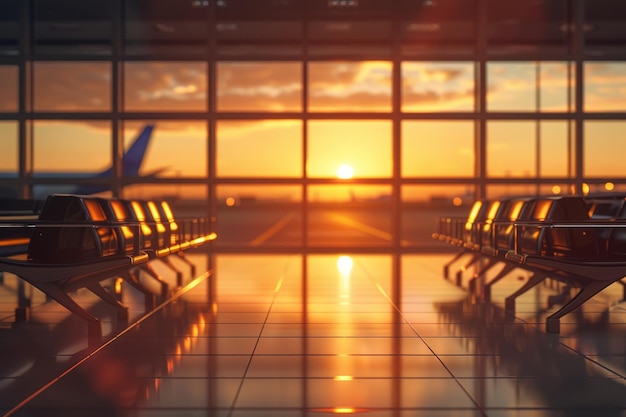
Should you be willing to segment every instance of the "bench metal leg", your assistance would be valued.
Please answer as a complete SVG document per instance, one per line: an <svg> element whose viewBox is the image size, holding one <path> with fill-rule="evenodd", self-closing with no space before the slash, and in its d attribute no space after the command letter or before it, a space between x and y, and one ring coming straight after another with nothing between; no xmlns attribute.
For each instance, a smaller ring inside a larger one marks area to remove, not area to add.
<svg viewBox="0 0 626 417"><path fill-rule="evenodd" d="M558 333L560 330L560 318L577 308L591 298L613 283L613 281L592 281L587 285L586 285L566 304L556 312L548 317L546 321L546 332L551 333Z"/></svg>

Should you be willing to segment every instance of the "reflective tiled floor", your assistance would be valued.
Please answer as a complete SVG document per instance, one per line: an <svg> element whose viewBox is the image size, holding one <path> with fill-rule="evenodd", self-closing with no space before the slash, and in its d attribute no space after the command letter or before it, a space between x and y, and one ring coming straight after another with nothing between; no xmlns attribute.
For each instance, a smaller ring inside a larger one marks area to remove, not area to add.
<svg viewBox="0 0 626 417"><path fill-rule="evenodd" d="M198 416L279 417L354 414L370 416L498 416L626 416L626 304L620 304L622 286L614 285L574 313L563 317L560 335L545 334L546 298L557 293L555 285L543 285L518 299L515 318L506 318L502 311L503 298L522 284L526 273L517 271L494 287L492 303L477 301L468 291L443 278L442 268L452 254L424 255L307 255L214 256L212 273L187 278L188 285L176 292L174 298L148 315L143 315L144 302L130 289L125 289L123 301L131 307L132 325L118 333L109 307L101 305L86 291L75 294L81 303L93 303L92 310L104 320L105 342L101 347L87 347L85 324L31 290L25 290L33 304L29 321L13 324L18 281L7 274L0 288L0 410L4 416ZM208 265L203 255L191 258L199 265ZM464 288L472 271L467 270L460 281Z"/></svg>

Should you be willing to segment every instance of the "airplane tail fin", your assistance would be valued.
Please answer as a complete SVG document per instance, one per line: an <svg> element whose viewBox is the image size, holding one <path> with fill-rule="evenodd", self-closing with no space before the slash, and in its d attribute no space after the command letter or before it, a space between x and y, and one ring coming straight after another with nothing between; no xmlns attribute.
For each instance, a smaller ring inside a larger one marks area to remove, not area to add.
<svg viewBox="0 0 626 417"><path fill-rule="evenodd" d="M123 175L131 177L135 176L139 176L139 171L147 150L151 135L155 125L146 125L125 154L123 158Z"/></svg>

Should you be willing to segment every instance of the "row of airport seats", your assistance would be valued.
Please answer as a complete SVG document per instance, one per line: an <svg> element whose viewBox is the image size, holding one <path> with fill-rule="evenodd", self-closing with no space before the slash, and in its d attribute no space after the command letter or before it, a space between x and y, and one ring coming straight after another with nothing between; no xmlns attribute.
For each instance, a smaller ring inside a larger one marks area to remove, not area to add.
<svg viewBox="0 0 626 417"><path fill-rule="evenodd" d="M36 220L22 223L1 224L0 232L17 228L30 234L26 252L15 256L0 258L0 271L12 273L33 286L87 322L89 339L97 340L102 338L102 322L76 302L70 294L81 288L86 288L116 308L118 320L128 323L128 307L122 304L119 296L105 287L105 281L120 278L141 292L145 297L146 310L153 309L159 296L163 302L170 294L169 285L155 270L151 262L158 260L176 272L176 286L182 286L183 274L172 262L170 257L176 256L189 265L193 277L196 267L183 255L187 249L199 247L215 239L217 235L210 231L210 223L203 218L180 219L175 217L169 204L165 201L130 200L89 196L55 194L47 197ZM140 280L140 270L158 282L161 291L158 295Z"/></svg>
<svg viewBox="0 0 626 417"><path fill-rule="evenodd" d="M463 272L474 265L476 270L467 285L469 291L487 301L491 300L491 287L517 268L522 268L530 273L528 280L516 291L505 298L505 310L510 316L515 314L515 299L549 278L563 285L562 306L546 318L546 332L551 333L560 333L560 318L577 308L610 285L617 282L624 286L624 298L626 298L626 285L620 280L626 276L626 196L611 196L592 198L577 196L561 196L557 197L533 197L475 201L468 216L464 218L440 218L433 238L462 249L444 266L444 276L450 280L450 268L464 257L465 261L456 272L456 285L463 286ZM496 265L501 265L501 269L487 281L486 273ZM572 289L577 289L576 295L571 296ZM480 289L478 283L482 277Z"/></svg>

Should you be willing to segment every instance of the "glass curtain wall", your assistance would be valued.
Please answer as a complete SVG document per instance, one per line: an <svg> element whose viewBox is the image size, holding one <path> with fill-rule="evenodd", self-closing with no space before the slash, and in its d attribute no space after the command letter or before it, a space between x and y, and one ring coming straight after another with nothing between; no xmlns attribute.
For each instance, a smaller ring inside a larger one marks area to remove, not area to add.
<svg viewBox="0 0 626 417"><path fill-rule="evenodd" d="M519 195L618 192L626 187L622 166L626 81L625 6L617 0L552 0L510 3L497 0L373 1L220 0L163 1L123 0L104 2L6 0L0 6L0 168L2 197L43 198L53 192L74 192L87 186L104 195L168 199L180 214L209 214L219 235L214 248L224 251L348 250L369 252L439 250L431 238L437 216L464 215L474 199ZM140 149L141 138L150 138L147 148Z"/></svg>

